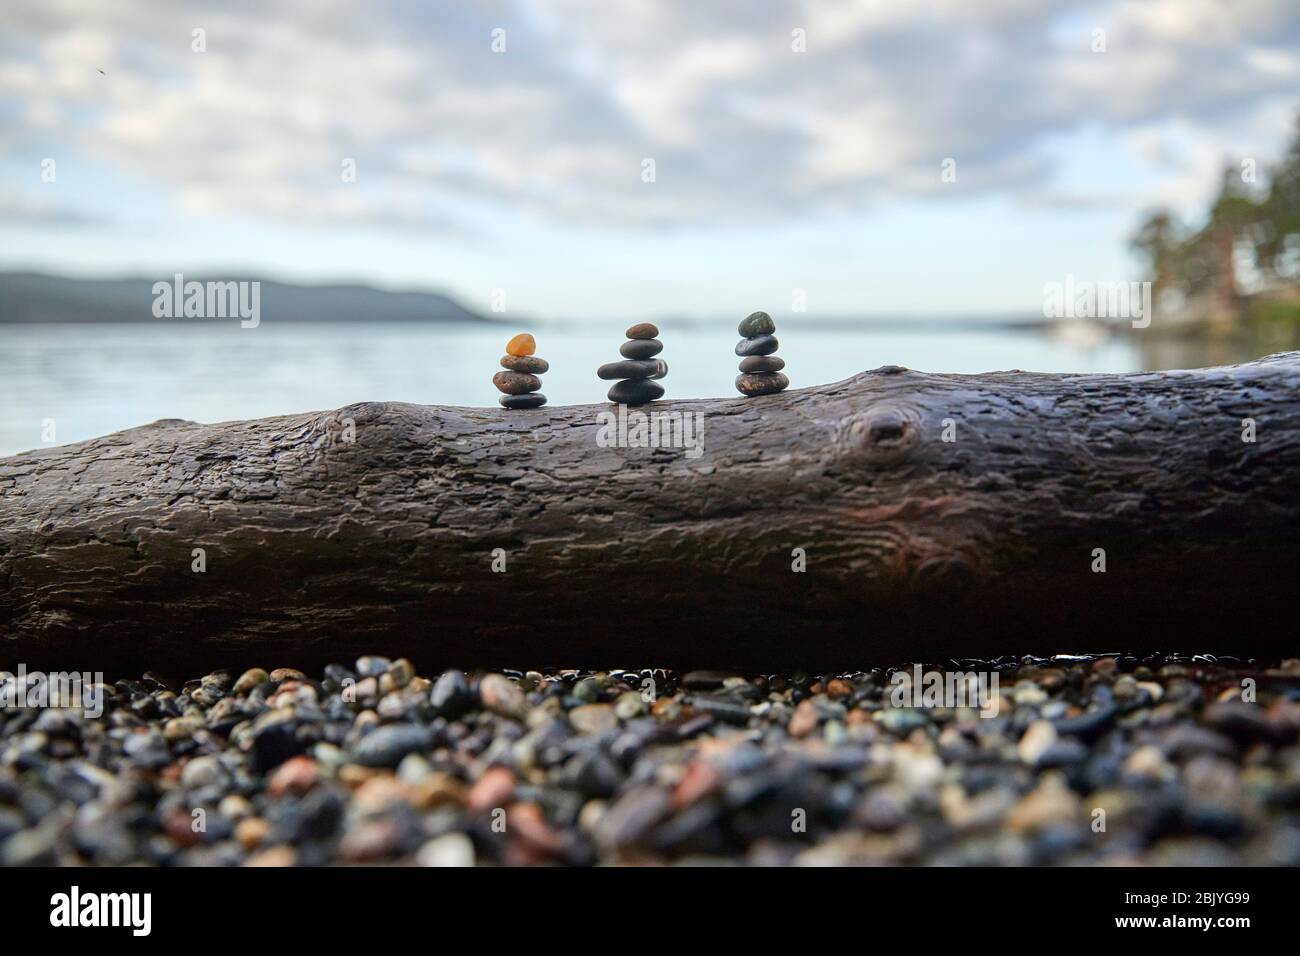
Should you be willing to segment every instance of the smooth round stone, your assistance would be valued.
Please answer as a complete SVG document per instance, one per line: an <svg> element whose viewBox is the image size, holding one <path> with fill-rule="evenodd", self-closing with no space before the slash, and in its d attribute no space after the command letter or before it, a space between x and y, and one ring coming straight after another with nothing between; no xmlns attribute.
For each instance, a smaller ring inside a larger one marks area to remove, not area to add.
<svg viewBox="0 0 1300 956"><path fill-rule="evenodd" d="M462 672L456 668L444 672L433 685L430 696L430 703L440 715L453 719L459 717L473 706L475 699Z"/></svg>
<svg viewBox="0 0 1300 956"><path fill-rule="evenodd" d="M573 696L587 703L595 703L602 697L604 686L598 678L586 678L577 682L573 689Z"/></svg>
<svg viewBox="0 0 1300 956"><path fill-rule="evenodd" d="M378 677L387 671L392 663L388 658L372 655L364 655L356 660L356 670L358 675L362 677Z"/></svg>
<svg viewBox="0 0 1300 956"><path fill-rule="evenodd" d="M777 372L751 373L738 375L735 382L737 390L747 396L756 396L777 393L788 387L789 380L783 373Z"/></svg>
<svg viewBox="0 0 1300 956"><path fill-rule="evenodd" d="M783 359L774 355L754 355L742 359L738 367L741 372L746 373L778 372L786 366Z"/></svg>
<svg viewBox="0 0 1300 956"><path fill-rule="evenodd" d="M498 390L508 395L519 395L537 391L541 386L541 380L534 375L518 372L505 371L494 374L492 381Z"/></svg>
<svg viewBox="0 0 1300 956"><path fill-rule="evenodd" d="M352 755L356 762L368 767L395 767L407 754L428 751L433 745L433 736L429 729L421 725L409 724L389 724L374 729L352 747Z"/></svg>
<svg viewBox="0 0 1300 956"><path fill-rule="evenodd" d="M516 683L504 675L492 673L484 676L479 682L479 695L484 705L494 713L521 721L527 714L528 709L525 694Z"/></svg>
<svg viewBox="0 0 1300 956"><path fill-rule="evenodd" d="M538 391L526 394L512 395L501 395L498 400L501 405L508 409L529 409L541 407L546 404L547 400L546 396Z"/></svg>
<svg viewBox="0 0 1300 956"><path fill-rule="evenodd" d="M241 696L248 694L257 686L269 680L269 674L262 668L252 668L244 672L236 682L233 689L234 693Z"/></svg>
<svg viewBox="0 0 1300 956"><path fill-rule="evenodd" d="M180 781L182 786L187 788L196 789L223 783L228 779L228 772L217 757L208 755L197 757L189 761L181 772Z"/></svg>
<svg viewBox="0 0 1300 956"><path fill-rule="evenodd" d="M534 338L531 334L525 333L520 333L511 338L507 344L506 349L507 354L515 356L529 356L535 353L536 347L536 343Z"/></svg>
<svg viewBox="0 0 1300 956"><path fill-rule="evenodd" d="M776 328L775 322L770 315L762 311L757 311L752 313L740 322L738 326L738 331L740 335L747 338L774 333Z"/></svg>
<svg viewBox="0 0 1300 956"><path fill-rule="evenodd" d="M577 707L567 713L568 718L571 725L582 734L598 735L614 729L618 726L618 719L613 706L609 704L595 703Z"/></svg>
<svg viewBox="0 0 1300 956"><path fill-rule="evenodd" d="M656 382L643 378L619 381L611 387L608 393L608 399L613 403L630 405L643 404L654 400L664 395L664 388Z"/></svg>
<svg viewBox="0 0 1300 956"><path fill-rule="evenodd" d="M516 372L539 375L549 371L549 363L545 360L535 356L515 356L507 354L501 358L500 363L503 368Z"/></svg>
<svg viewBox="0 0 1300 956"><path fill-rule="evenodd" d="M742 356L765 356L777 351L779 344L775 336L767 334L756 336L740 340L735 349L735 354Z"/></svg>
<svg viewBox="0 0 1300 956"><path fill-rule="evenodd" d="M627 360L605 364L599 367L597 371L598 377L603 380L661 378L667 374L668 368L666 362L658 359L641 361Z"/></svg>
<svg viewBox="0 0 1300 956"><path fill-rule="evenodd" d="M663 343L655 339L631 339L624 343L619 350L621 355L628 359L637 360L643 360L651 358L663 350Z"/></svg>
<svg viewBox="0 0 1300 956"><path fill-rule="evenodd" d="M646 322L634 325L628 328L625 333L626 339L641 340L646 340L655 339L659 333L658 329L654 324Z"/></svg>

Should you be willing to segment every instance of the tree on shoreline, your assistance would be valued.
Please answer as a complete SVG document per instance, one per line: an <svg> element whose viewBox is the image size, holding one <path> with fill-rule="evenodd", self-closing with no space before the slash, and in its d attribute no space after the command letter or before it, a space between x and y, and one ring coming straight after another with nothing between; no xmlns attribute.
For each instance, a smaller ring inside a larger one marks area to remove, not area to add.
<svg viewBox="0 0 1300 956"><path fill-rule="evenodd" d="M1289 149L1278 166L1271 171L1269 192L1263 206L1270 229L1258 245L1265 268L1277 279L1294 282L1300 280L1300 117L1298 115L1295 134Z"/></svg>
<svg viewBox="0 0 1300 956"><path fill-rule="evenodd" d="M1200 308L1222 316L1239 316L1244 300L1239 264L1243 257L1259 278L1264 290L1300 286L1300 115L1295 134L1281 161L1267 171L1267 185L1257 186L1247 174L1249 163L1226 163L1220 188L1199 229L1187 226L1169 209L1157 208L1145 214L1128 245L1139 255L1153 283L1156 301L1200 302Z"/></svg>

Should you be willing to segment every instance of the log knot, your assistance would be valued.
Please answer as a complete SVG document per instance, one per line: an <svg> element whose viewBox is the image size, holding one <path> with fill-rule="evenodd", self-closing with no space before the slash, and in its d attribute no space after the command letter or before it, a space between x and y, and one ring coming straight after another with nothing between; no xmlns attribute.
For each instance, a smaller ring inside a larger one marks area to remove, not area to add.
<svg viewBox="0 0 1300 956"><path fill-rule="evenodd" d="M960 596L970 592L980 573L977 560L970 555L957 550L949 553L931 556L922 560L917 564L915 574L917 584L922 588L930 591L936 595Z"/></svg>
<svg viewBox="0 0 1300 956"><path fill-rule="evenodd" d="M405 439L417 430L418 422L401 404L382 402L361 402L316 415L307 425L308 437L314 452L348 450L351 446L363 444L371 454L397 438Z"/></svg>
<svg viewBox="0 0 1300 956"><path fill-rule="evenodd" d="M841 457L860 464L879 467L897 465L909 459L921 445L924 435L920 411L903 403L888 402L878 404L864 411L850 415L841 420L835 439L835 446Z"/></svg>

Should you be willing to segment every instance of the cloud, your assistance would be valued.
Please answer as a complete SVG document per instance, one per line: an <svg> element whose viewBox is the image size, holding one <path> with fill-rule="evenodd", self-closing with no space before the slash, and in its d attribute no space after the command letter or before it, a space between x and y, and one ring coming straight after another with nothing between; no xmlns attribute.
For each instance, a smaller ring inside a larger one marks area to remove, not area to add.
<svg viewBox="0 0 1300 956"><path fill-rule="evenodd" d="M8 227L61 228L80 228L105 226L112 222L112 217L106 214L42 201L12 192L0 192L0 226Z"/></svg>
<svg viewBox="0 0 1300 956"><path fill-rule="evenodd" d="M9 0L0 56L0 154L26 155L52 142L165 191L184 212L207 216L237 214L310 225L456 231L479 205L560 221L634 228L767 221L862 207L891 198L952 194L939 175L944 158L957 159L961 194L1026 193L1025 203L1051 202L1055 161L1047 145L1084 128L1110 130L1118 141L1156 155L1175 120L1191 139L1212 142L1244 114L1291 109L1300 83L1300 12L1292 0L1161 0L1086 5L1030 0L914 0L908 3L808 1L793 5L657 0L365 4L328 0L300 5L206 5L128 0L98 6L65 0ZM341 163L356 162L356 183L343 182ZM1106 52L1090 49L1095 29L1105 30ZM655 182L642 182L645 158L655 160ZM806 53L791 49L794 30L804 31ZM192 50L195 29L204 31L206 53ZM491 48L496 29L504 30L505 53Z"/></svg>
<svg viewBox="0 0 1300 956"><path fill-rule="evenodd" d="M1058 211L1091 212L1127 208L1129 204L1127 198L1122 195L1078 192L1054 189L1024 191L1016 196L1016 204L1022 208L1043 211Z"/></svg>

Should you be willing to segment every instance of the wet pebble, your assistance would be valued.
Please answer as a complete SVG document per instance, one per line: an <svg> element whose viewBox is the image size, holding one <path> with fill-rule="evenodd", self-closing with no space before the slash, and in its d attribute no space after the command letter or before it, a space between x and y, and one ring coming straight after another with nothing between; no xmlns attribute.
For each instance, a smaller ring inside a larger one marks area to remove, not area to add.
<svg viewBox="0 0 1300 956"><path fill-rule="evenodd" d="M514 395L504 394L498 397L498 401L501 406L508 409L532 409L544 406L548 398L540 392L535 391L525 394Z"/></svg>
<svg viewBox="0 0 1300 956"><path fill-rule="evenodd" d="M648 403L662 397L664 393L663 386L647 378L637 378L617 382L609 389L607 397L612 402L619 404L635 405Z"/></svg>
<svg viewBox="0 0 1300 956"><path fill-rule="evenodd" d="M609 363L600 366L597 371L598 378L605 380L625 379L629 380L648 379L658 379L666 375L668 370L667 363L658 359L651 359L642 361L626 360Z"/></svg>
<svg viewBox="0 0 1300 956"><path fill-rule="evenodd" d="M745 373L736 377L735 384L738 391L747 396L758 396L778 393L789 386L789 379L781 372L768 372L766 373Z"/></svg>
<svg viewBox="0 0 1300 956"><path fill-rule="evenodd" d="M493 385L501 392L509 396L516 396L538 391L542 384L541 379L534 375L525 373L506 371L502 371L494 374L492 378Z"/></svg>
<svg viewBox="0 0 1300 956"><path fill-rule="evenodd" d="M749 315L738 324L738 333L745 338L750 338L762 335L767 335L775 332L776 328L775 322L769 314L760 310Z"/></svg>
<svg viewBox="0 0 1300 956"><path fill-rule="evenodd" d="M756 337L744 339L737 343L734 353L739 356L765 356L778 351L779 343L776 337L772 335L761 335Z"/></svg>
<svg viewBox="0 0 1300 956"><path fill-rule="evenodd" d="M540 375L546 373L549 369L549 363L545 360L534 355L516 356L507 354L500 359L500 365L508 371L533 375Z"/></svg>
<svg viewBox="0 0 1300 956"><path fill-rule="evenodd" d="M624 358L632 360L643 360L650 359L659 354L663 348L663 342L653 339L630 339L621 345L619 351Z"/></svg>
<svg viewBox="0 0 1300 956"><path fill-rule="evenodd" d="M575 729L584 734L601 734L612 730L618 727L619 722L613 706L606 704L587 704L575 708L568 713L568 719Z"/></svg>
<svg viewBox="0 0 1300 956"><path fill-rule="evenodd" d="M430 693L430 703L438 714L450 719L458 718L470 710L475 702L475 698L461 670L447 670L442 673L435 682Z"/></svg>
<svg viewBox="0 0 1300 956"><path fill-rule="evenodd" d="M777 355L753 355L743 358L738 367L742 373L762 373L779 372L785 368L785 361Z"/></svg>
<svg viewBox="0 0 1300 956"><path fill-rule="evenodd" d="M428 751L432 747L433 737L428 727L412 724L391 724L376 728L362 738L352 749L352 756L361 765L369 767L395 767L406 754Z"/></svg>
<svg viewBox="0 0 1300 956"><path fill-rule="evenodd" d="M524 694L516 684L508 678L499 674L487 674L481 680L479 686L480 698L487 709L502 716L521 721L527 715L527 705Z"/></svg>
<svg viewBox="0 0 1300 956"><path fill-rule="evenodd" d="M11 864L321 865L340 862L442 865L741 862L1036 864L1197 861L1293 866L1300 857L1300 831L1289 818L1300 794L1295 683L1279 666L1257 685L1258 703L1240 700L1242 672L1199 662L1192 667L1120 659L1011 663L1002 671L1005 708L995 718L948 707L892 707L887 671L836 676L645 671L506 671L471 680L457 669L427 680L403 657L368 656L351 668L330 664L321 678L288 667L175 681L156 675L116 682L99 721L55 708L0 721L0 862ZM1091 835L1092 809L1108 813L1105 839ZM807 812L807 831L791 832L791 807ZM193 827L195 806L206 809L207 829Z"/></svg>

